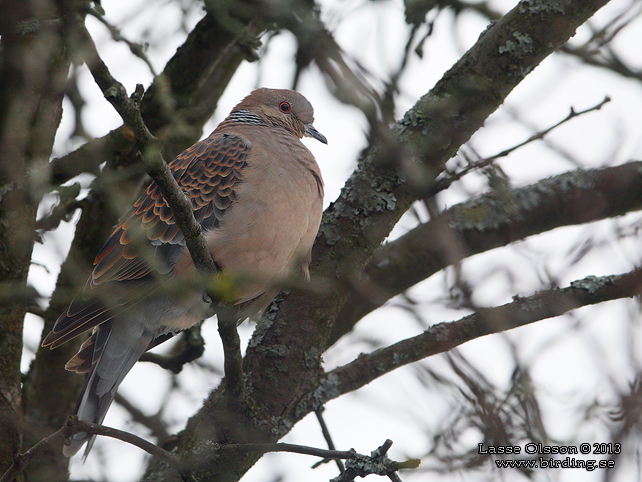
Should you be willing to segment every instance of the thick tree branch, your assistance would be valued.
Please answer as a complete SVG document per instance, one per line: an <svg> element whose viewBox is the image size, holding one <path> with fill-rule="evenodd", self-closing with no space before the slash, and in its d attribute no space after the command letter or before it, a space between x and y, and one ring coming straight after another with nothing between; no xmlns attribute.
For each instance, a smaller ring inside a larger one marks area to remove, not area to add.
<svg viewBox="0 0 642 482"><path fill-rule="evenodd" d="M543 180L531 185L514 189L504 196L493 191L455 206L443 212L439 217L419 226L402 236L378 249L364 271L365 275L361 282L363 289L350 295L337 318L329 343L333 343L350 330L363 316L381 306L392 297L397 295L456 261L560 227L586 223L619 216L642 208L642 162L634 161L620 166L598 169L576 170Z"/></svg>
<svg viewBox="0 0 642 482"><path fill-rule="evenodd" d="M395 369L439 353L443 353L466 342L479 337L512 329L546 319L562 315L577 308L613 300L633 297L642 294L642 269L637 269L625 274L599 277L591 276L572 282L567 288L542 291L527 297L515 297L513 302L498 307L477 309L475 313L453 322L445 322L434 325L421 334L359 357L352 362L327 373L320 385L325 390L316 392L314 400L307 399L304 403L324 404L330 400L358 389L385 374Z"/></svg>
<svg viewBox="0 0 642 482"><path fill-rule="evenodd" d="M50 171L49 183L53 186L57 186L84 172L98 175L100 171L99 167L105 160L114 156L135 146L135 139L132 130L126 126L121 126L120 128L113 130L103 137L90 140L77 149L59 158L54 159L45 167Z"/></svg>

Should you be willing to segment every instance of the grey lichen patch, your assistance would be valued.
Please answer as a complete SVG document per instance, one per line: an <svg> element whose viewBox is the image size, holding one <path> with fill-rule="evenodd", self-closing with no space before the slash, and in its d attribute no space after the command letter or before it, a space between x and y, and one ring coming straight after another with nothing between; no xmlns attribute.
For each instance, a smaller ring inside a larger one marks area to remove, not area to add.
<svg viewBox="0 0 642 482"><path fill-rule="evenodd" d="M533 52L533 39L527 34L522 33L518 31L514 31L513 36L516 40L509 40L505 42L505 44L499 47L499 54L507 54L515 58L522 58Z"/></svg>
<svg viewBox="0 0 642 482"><path fill-rule="evenodd" d="M542 202L579 190L592 192L595 188L595 179L593 173L578 169L577 170L542 180L535 184L510 190L504 193L495 191L484 194L469 201L455 206L448 210L449 225L455 229L462 230L475 229L481 231L500 228L528 216L535 210L541 209Z"/></svg>
<svg viewBox="0 0 642 482"><path fill-rule="evenodd" d="M275 345L267 346L262 348L262 351L266 356L274 358L281 358L287 356L290 350L285 345L281 344L277 344Z"/></svg>
<svg viewBox="0 0 642 482"><path fill-rule="evenodd" d="M270 431L275 435L279 436L279 437L284 435L290 431L294 425L292 421L287 418L277 417L279 416L273 416L271 419L271 427Z"/></svg>
<svg viewBox="0 0 642 482"><path fill-rule="evenodd" d="M320 408L328 401L340 397L339 382L339 378L337 375L329 373L326 377L322 379L318 386L312 394L312 400L313 409L316 410Z"/></svg>
<svg viewBox="0 0 642 482"><path fill-rule="evenodd" d="M526 11L532 14L549 13L559 13L565 16L565 10L563 4L561 0L523 0L520 4L522 11Z"/></svg>
<svg viewBox="0 0 642 482"><path fill-rule="evenodd" d="M514 190L514 196L521 210L529 210L538 208L541 204L541 200L579 190L588 191L593 191L595 187L594 175L592 173L579 169L573 171L549 178L541 181L533 185Z"/></svg>
<svg viewBox="0 0 642 482"><path fill-rule="evenodd" d="M4 197L5 195L11 192L17 188L17 183L13 182L11 182L4 185L0 186L0 202Z"/></svg>
<svg viewBox="0 0 642 482"><path fill-rule="evenodd" d="M392 128L393 134L397 135L399 142L412 150L412 145L406 145L413 134L419 133L423 136L427 136L439 129L436 125L437 119L452 118L461 114L458 111L459 102L449 93L438 95L431 91L420 99L414 107L406 112L401 120Z"/></svg>
<svg viewBox="0 0 642 482"><path fill-rule="evenodd" d="M260 345L263 340L265 334L272 326L275 322L279 311L279 305L284 299L285 290L275 297L258 321L257 326L248 344L248 348L254 348Z"/></svg>
<svg viewBox="0 0 642 482"><path fill-rule="evenodd" d="M211 440L204 440L206 441L201 441L197 443L191 448L191 452L195 455L200 455L214 452L217 448L218 444Z"/></svg>
<svg viewBox="0 0 642 482"><path fill-rule="evenodd" d="M577 189L588 190L593 190L595 186L594 173L580 169L577 169L573 171L547 179L542 183L549 183L554 188L561 192L566 192Z"/></svg>
<svg viewBox="0 0 642 482"><path fill-rule="evenodd" d="M319 232L319 236L324 235L325 239L328 246L334 246L340 239L340 235L336 227L327 211L323 214L323 219L320 228ZM332 209L332 204L329 208Z"/></svg>
<svg viewBox="0 0 642 482"><path fill-rule="evenodd" d="M320 355L319 350L315 347L313 347L303 353L303 364L304 368L309 370L317 367L320 363Z"/></svg>
<svg viewBox="0 0 642 482"><path fill-rule="evenodd" d="M430 123L432 119L416 108L412 108L405 113L403 117L393 129L393 132L400 134L407 128L411 128L415 130L419 127L426 128Z"/></svg>
<svg viewBox="0 0 642 482"><path fill-rule="evenodd" d="M387 192L375 191L373 198L375 201L375 209L379 210L386 209L392 211L396 208L396 198L393 193Z"/></svg>
<svg viewBox="0 0 642 482"><path fill-rule="evenodd" d="M445 323L440 323L428 328L427 332L431 332L434 336L437 342L442 343L448 341L450 338L451 333L450 332L449 324Z"/></svg>
<svg viewBox="0 0 642 482"><path fill-rule="evenodd" d="M15 29L15 33L20 36L24 36L37 33L41 27L40 21L34 18L30 18L25 20L17 22Z"/></svg>
<svg viewBox="0 0 642 482"><path fill-rule="evenodd" d="M572 288L581 289L593 294L602 289L608 286L613 286L617 280L617 276L612 275L610 276L597 277L592 275L580 280L571 282L570 285Z"/></svg>
<svg viewBox="0 0 642 482"><path fill-rule="evenodd" d="M407 354L405 353L401 353L395 352L393 355L393 363L395 367L398 367L407 364L409 358Z"/></svg>
<svg viewBox="0 0 642 482"><path fill-rule="evenodd" d="M349 219L354 224L355 228L366 226L372 222L370 215L387 211L394 211L397 206L397 200L393 190L403 182L400 177L392 171L388 172L369 163L365 163L362 167L360 176L349 181L341 192L340 200L333 205L333 212L338 217ZM329 242L336 241L336 234L332 232L332 228L324 226L322 230ZM355 229L355 235L362 235L361 229Z"/></svg>
<svg viewBox="0 0 642 482"><path fill-rule="evenodd" d="M453 229L460 230L475 229L481 231L498 229L510 222L512 218L511 213L514 211L504 198L498 196L494 193L489 193L452 208L448 212L449 224Z"/></svg>

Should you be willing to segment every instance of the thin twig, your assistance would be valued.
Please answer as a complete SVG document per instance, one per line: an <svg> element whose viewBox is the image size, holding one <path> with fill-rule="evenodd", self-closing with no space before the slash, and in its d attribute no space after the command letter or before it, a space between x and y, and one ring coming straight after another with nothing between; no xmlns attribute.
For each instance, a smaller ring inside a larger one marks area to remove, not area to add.
<svg viewBox="0 0 642 482"><path fill-rule="evenodd" d="M55 447L58 447L62 445L66 437L65 427L63 427L47 437L41 440L27 451L23 454L19 454L14 457L14 461L0 479L0 482L13 482L24 470L35 457Z"/></svg>
<svg viewBox="0 0 642 482"><path fill-rule="evenodd" d="M114 438L138 447L151 455L160 459L176 469L183 476L186 472L179 458L171 453L133 434L116 429L81 420L74 416L70 416L62 427L57 431L41 440L23 454L18 454L9 468L0 479L0 482L13 482L24 470L35 457L49 450L60 449L65 440L78 433L82 432Z"/></svg>
<svg viewBox="0 0 642 482"><path fill-rule="evenodd" d="M162 157L158 140L150 133L141 117L139 105L143 95L143 88L139 83L132 98L128 97L124 86L113 77L99 55L92 38L83 24L77 26L84 49L84 59L94 79L106 98L120 115L124 123L133 130L140 147L147 172L158 185L165 200L171 209L174 220L181 230L185 239L188 250L197 269L205 275L215 273L217 269L204 240L201 227L195 219L191 202L180 188L171 173L167 164Z"/></svg>
<svg viewBox="0 0 642 482"><path fill-rule="evenodd" d="M89 8L86 11L104 25L109 31L115 41L123 41L134 55L144 61L147 66L154 77L158 75L155 70L149 59L145 53L143 45L131 41L122 35L119 29L110 23L101 15L93 9Z"/></svg>
<svg viewBox="0 0 642 482"><path fill-rule="evenodd" d="M320 407L320 408L314 411L322 431L322 433L330 450L335 450L335 446L328 428L325 422L323 415L324 407ZM345 467L340 459L334 459L341 474L345 473ZM315 464L313 467L314 468L328 461L330 459L323 459Z"/></svg>
<svg viewBox="0 0 642 482"><path fill-rule="evenodd" d="M308 455L331 459L347 459L357 454L353 449L347 451L331 450L290 443L249 443L245 444L226 444L217 446L216 450L221 452L225 451L229 451L237 453L260 453L283 452L295 453L304 455Z"/></svg>
<svg viewBox="0 0 642 482"><path fill-rule="evenodd" d="M353 449L347 451L329 450L295 444L283 443L258 443L217 445L215 451L230 451L236 453L256 452L260 453L277 452L285 452L316 456L326 459L346 459L346 470L332 482L347 482L358 476L363 477L372 474L387 476L396 482L400 479L391 477L397 470L418 468L420 461L416 459L410 459L403 462L392 461L387 457L387 453L393 442L387 439L382 445L373 451L369 456L360 454Z"/></svg>
<svg viewBox="0 0 642 482"><path fill-rule="evenodd" d="M449 173L442 177L437 179L430 195L431 196L447 188L454 182L459 180L472 171L486 167L498 159L507 156L516 150L534 141L543 139L545 135L567 122L577 117L593 111L599 110L606 104L611 101L610 97L606 96L603 100L597 104L591 107L581 111L576 111L571 107L569 114L562 120L544 130L535 133L523 142L506 149L492 156L482 159L470 163L460 171L456 173Z"/></svg>
<svg viewBox="0 0 642 482"><path fill-rule="evenodd" d="M131 433L83 420L77 420L67 421L73 426L70 436L76 433L83 432L90 434L94 434L116 439L128 443L137 447L153 456L162 460L178 470L179 472L183 471L182 463L178 457L171 453L146 440ZM69 417L71 419L76 417Z"/></svg>
<svg viewBox="0 0 642 482"><path fill-rule="evenodd" d="M245 386L243 372L243 360L240 348L240 340L237 329L237 325L238 317L233 315L232 310L230 310L224 308L217 313L218 321L218 329L222 342L224 353L225 389L228 403L230 410L237 412L243 407L245 402Z"/></svg>

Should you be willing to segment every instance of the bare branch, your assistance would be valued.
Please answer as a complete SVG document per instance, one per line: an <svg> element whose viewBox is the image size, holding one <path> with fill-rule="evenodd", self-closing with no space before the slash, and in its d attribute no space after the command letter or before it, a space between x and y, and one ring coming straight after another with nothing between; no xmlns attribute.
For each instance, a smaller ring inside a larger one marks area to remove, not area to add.
<svg viewBox="0 0 642 482"><path fill-rule="evenodd" d="M313 403L323 403L364 386L375 379L400 367L451 349L473 339L490 334L508 330L553 317L559 316L580 307L617 299L633 297L642 294L642 269L636 269L625 274L600 277L591 276L572 282L567 288L542 291L528 297L515 297L513 302L498 307L477 309L475 313L453 322L443 322L432 326L421 334L359 357L352 362L327 373L320 385L333 388L323 392L323 396L317 396Z"/></svg>
<svg viewBox="0 0 642 482"><path fill-rule="evenodd" d="M390 299L456 261L538 234L560 227L580 224L622 215L642 208L642 162L634 161L618 166L601 169L576 170L543 180L531 185L513 189L508 193L510 204L491 192L454 206L377 250L365 270L365 276L361 281L361 289L353 292L341 310L328 343L334 343L363 317Z"/></svg>
<svg viewBox="0 0 642 482"><path fill-rule="evenodd" d="M178 350L176 350L170 355L166 356L154 353L145 352L138 361L142 361L154 363L165 369L169 370L175 374L180 373L185 365L199 358L203 355L205 347L204 341L201 335L201 322L190 329L183 331L180 335L181 339L178 343Z"/></svg>
<svg viewBox="0 0 642 482"><path fill-rule="evenodd" d="M435 181L431 196L432 196L443 190L447 189L453 182L459 180L470 172L481 169L491 164L498 159L507 156L518 149L537 140L542 140L545 136L558 127L575 118L583 115L587 113L599 110L606 104L612 100L607 95L601 102L589 108L576 112L572 106L569 113L564 119L541 131L537 132L524 141L518 144L504 150L492 156L472 162L460 171L456 173L446 173Z"/></svg>
<svg viewBox="0 0 642 482"><path fill-rule="evenodd" d="M373 451L370 456L359 454L353 449L347 451L329 450L295 444L281 443L226 444L217 446L214 451L240 453L256 452L260 453L277 452L286 452L321 457L325 459L346 459L346 468L339 477L331 480L335 482L344 482L352 481L356 476L363 477L372 474L389 476L399 470L417 468L420 460L412 459L402 462L396 462L389 459L386 454L393 442L387 439L381 446Z"/></svg>
<svg viewBox="0 0 642 482"><path fill-rule="evenodd" d="M50 173L49 177L51 186L56 186L64 183L76 176L84 172L98 175L100 165L106 159L118 152L125 150L134 146L134 138L132 130L125 126L121 126L120 128L113 130L103 137L90 140L77 149L59 158L54 159L45 167Z"/></svg>
<svg viewBox="0 0 642 482"><path fill-rule="evenodd" d="M173 454L133 434L120 430L83 420L79 420L73 415L67 425L71 426L66 433L68 438L76 433L82 432L90 434L94 434L116 439L133 445L165 462L180 472L184 470L181 461Z"/></svg>
<svg viewBox="0 0 642 482"><path fill-rule="evenodd" d="M114 438L138 447L153 456L158 458L177 470L181 474L185 472L180 461L176 456L149 442L133 434L98 424L80 420L75 416L70 416L60 429L40 441L23 454L18 454L15 458L13 463L0 479L0 482L13 482L25 469L34 458L50 450L59 450L65 440L77 433L82 432Z"/></svg>
<svg viewBox="0 0 642 482"><path fill-rule="evenodd" d="M0 482L13 482L25 469L34 458L56 447L60 447L67 437L64 427L40 441L23 454L16 455L13 462L0 479Z"/></svg>
<svg viewBox="0 0 642 482"><path fill-rule="evenodd" d="M231 310L223 308L217 315L218 319L218 330L222 341L224 353L225 389L229 408L232 412L242 410L246 404L245 395L245 382L243 374L243 359L240 347L240 340L237 329L238 317Z"/></svg>
<svg viewBox="0 0 642 482"><path fill-rule="evenodd" d="M171 209L175 221L181 230L185 239L188 250L197 269L204 274L215 273L217 269L203 237L201 228L194 218L191 202L181 190L162 157L157 139L150 133L142 119L139 108L139 102L142 95L142 86L137 86L137 90L132 99L127 96L124 86L112 77L107 67L99 56L92 39L84 26L79 24L78 28L85 50L85 60L96 82L101 89L107 100L111 103L122 118L125 124L134 130L137 140L140 145L147 172L157 184Z"/></svg>
<svg viewBox="0 0 642 482"><path fill-rule="evenodd" d="M315 410L315 414L321 428L323 436L327 443L330 450L335 450L335 446L328 428L325 422L323 415L324 407L320 407L319 409ZM345 467L340 459L334 459L341 474L345 473ZM325 458L317 463L312 467L314 468L328 461L330 459Z"/></svg>

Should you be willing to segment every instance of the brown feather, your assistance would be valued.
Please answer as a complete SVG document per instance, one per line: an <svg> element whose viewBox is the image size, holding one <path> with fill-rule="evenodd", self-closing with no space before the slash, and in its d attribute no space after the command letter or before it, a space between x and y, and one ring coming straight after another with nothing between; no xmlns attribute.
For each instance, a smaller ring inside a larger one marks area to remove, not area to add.
<svg viewBox="0 0 642 482"><path fill-rule="evenodd" d="M150 275L156 268L141 256L136 241L142 237L175 245L184 245L182 233L174 222L170 209L155 183L151 184L115 229L95 259L95 268L81 298L77 297L68 310L61 315L53 329L43 341L43 345L55 347L111 318L130 303L127 296L117 298L115 306L109 307L104 303L83 300L98 286L107 283L113 287L115 282L120 283L142 279ZM196 220L207 228L218 224L225 210L229 209L235 199L234 188L242 179L242 172L247 164L246 158L249 148L245 140L239 137L214 133L209 137L189 148L172 161L169 166L179 185L191 199ZM140 293L130 299L139 299ZM221 184L225 185L225 189L220 189Z"/></svg>

